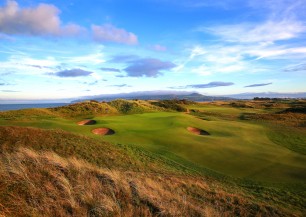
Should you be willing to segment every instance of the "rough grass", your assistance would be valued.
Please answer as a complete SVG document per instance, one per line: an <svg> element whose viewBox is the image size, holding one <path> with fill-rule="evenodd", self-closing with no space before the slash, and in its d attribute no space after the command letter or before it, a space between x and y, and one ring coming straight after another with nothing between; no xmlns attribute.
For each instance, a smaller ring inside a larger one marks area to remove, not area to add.
<svg viewBox="0 0 306 217"><path fill-rule="evenodd" d="M60 130L45 130L34 128L10 126L6 127L0 126L0 152L13 152L21 147L25 147L40 151L52 151L64 157L70 157L72 156L83 159L94 165L110 168L115 168L119 170L144 171L148 171L162 173L182 173L185 169L178 164L171 162L169 162L165 159L146 154L146 153L140 150L122 145L113 145L107 142L99 141L87 137L74 134Z"/></svg>
<svg viewBox="0 0 306 217"><path fill-rule="evenodd" d="M118 113L117 109L113 107L106 103L102 102L88 101L84 101L86 102L82 102L69 105L60 107L52 108L47 109L63 117L84 117L100 115L114 114Z"/></svg>
<svg viewBox="0 0 306 217"><path fill-rule="evenodd" d="M170 108L162 106L158 106L151 103L147 101L141 100L130 100L119 99L109 102L86 101L68 105L59 107L51 108L32 109L28 109L9 111L0 112L0 118L6 120L31 120L40 119L65 118L90 118L96 116L100 116L120 114L131 114L148 112L171 111L182 107L175 101L171 102L172 107Z"/></svg>
<svg viewBox="0 0 306 217"><path fill-rule="evenodd" d="M0 154L0 215L9 216L125 216L226 216L293 216L295 215L282 209L256 202L250 197L245 197L238 193L229 193L220 187L214 185L200 178L192 177L170 176L136 172L111 170L104 168L99 168L82 160L74 158L63 158L51 152L37 152L29 149L21 148L12 153L5 152Z"/></svg>
<svg viewBox="0 0 306 217"><path fill-rule="evenodd" d="M38 108L40 109L28 109L16 110L0 112L0 119L7 121L12 121L16 120L20 121L27 120L48 119L57 117L57 115L48 110L43 108Z"/></svg>

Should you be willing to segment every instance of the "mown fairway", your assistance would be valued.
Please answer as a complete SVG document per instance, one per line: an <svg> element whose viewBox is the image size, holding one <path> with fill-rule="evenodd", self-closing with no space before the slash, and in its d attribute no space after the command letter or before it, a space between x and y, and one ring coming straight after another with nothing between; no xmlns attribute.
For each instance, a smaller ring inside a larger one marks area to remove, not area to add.
<svg viewBox="0 0 306 217"><path fill-rule="evenodd" d="M174 154L201 167L208 168L230 176L247 178L255 180L277 182L287 182L304 181L306 177L306 156L294 152L275 144L268 139L267 134L268 129L263 126L235 121L225 121L221 120L209 121L202 120L186 114L174 113L148 113L133 115L98 118L98 125L108 127L115 130L116 134L112 136L104 137L105 140L118 143L136 145L157 153L166 155L168 157L175 159ZM211 135L207 136L194 135L186 130L186 126L194 126L208 131Z"/></svg>
<svg viewBox="0 0 306 217"><path fill-rule="evenodd" d="M283 146L276 144L269 139L269 135L270 129L266 126L253 123L249 121L240 121L234 118L231 120L220 118L218 115L213 117L207 116L207 121L188 114L173 112L157 112L140 114L94 117L98 124L90 126L78 126L75 119L74 121L58 118L52 118L21 121L0 121L0 125L19 125L54 129L59 128L92 137L94 138L127 145L136 146L164 156L201 172L201 168L215 171L219 173L238 178L244 178L257 181L270 182L292 183L305 181L306 177L306 156L297 152L292 151ZM207 109L206 111L213 112L217 114L233 116L238 115L244 110L233 108L224 108L209 106L199 106L196 108ZM110 136L92 135L91 130L99 127L107 127L113 129L116 133ZM185 129L189 126L196 127L207 131L212 135L206 136L194 135Z"/></svg>

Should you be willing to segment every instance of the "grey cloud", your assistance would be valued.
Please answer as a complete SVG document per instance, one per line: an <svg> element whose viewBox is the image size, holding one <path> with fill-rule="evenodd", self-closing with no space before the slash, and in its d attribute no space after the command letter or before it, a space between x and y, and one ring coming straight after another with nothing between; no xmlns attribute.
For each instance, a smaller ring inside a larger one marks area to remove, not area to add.
<svg viewBox="0 0 306 217"><path fill-rule="evenodd" d="M110 85L108 86L119 87L132 87L129 85L125 84L121 84L119 85Z"/></svg>
<svg viewBox="0 0 306 217"><path fill-rule="evenodd" d="M304 63L305 64L300 64L295 66L284 69L285 72L292 72L301 71L305 71L306 69L306 64Z"/></svg>
<svg viewBox="0 0 306 217"><path fill-rule="evenodd" d="M1 92L19 92L21 91L9 90L1 90Z"/></svg>
<svg viewBox="0 0 306 217"><path fill-rule="evenodd" d="M41 3L37 7L29 8L20 8L17 2L13 0L9 0L4 7L0 7L0 33L11 34L34 35L48 35L57 36L70 35L74 35L80 32L82 28L79 25L71 24L64 26L61 25L61 21L59 17L60 12L58 8L53 5L49 4L45 4Z"/></svg>
<svg viewBox="0 0 306 217"><path fill-rule="evenodd" d="M2 82L1 81L0 86L3 86L14 85L16 84Z"/></svg>
<svg viewBox="0 0 306 217"><path fill-rule="evenodd" d="M113 72L121 72L121 70L120 69L112 68L102 68L104 67L100 68L100 70L104 71Z"/></svg>
<svg viewBox="0 0 306 217"><path fill-rule="evenodd" d="M1 76L4 76L9 75L14 73L12 72L3 72L5 73L0 73Z"/></svg>
<svg viewBox="0 0 306 217"><path fill-rule="evenodd" d="M160 71L167 70L169 70L175 67L176 65L171 62L166 61L162 61L158 59L150 58L146 58L144 59L140 59L128 62L131 64L131 65L124 69L126 71L128 76L133 77L143 77L141 76L150 77L159 77L157 76L164 74Z"/></svg>
<svg viewBox="0 0 306 217"><path fill-rule="evenodd" d="M270 82L271 83L267 83L253 84L245 86L245 88L248 87L254 87L265 86L273 84Z"/></svg>
<svg viewBox="0 0 306 217"><path fill-rule="evenodd" d="M90 82L83 82L83 84L90 85L94 85L98 84L98 83L97 79L96 81Z"/></svg>
<svg viewBox="0 0 306 217"><path fill-rule="evenodd" d="M138 43L138 41L137 37L134 33L128 32L124 29L121 29L109 24L108 24L100 26L94 25L91 26L94 40L98 41L99 42L113 42L126 44L130 45L134 45Z"/></svg>
<svg viewBox="0 0 306 217"><path fill-rule="evenodd" d="M228 82L214 81L216 82L212 82L204 84L195 84L183 86L173 87L169 87L169 88L174 89L178 89L195 88L199 89L204 88L210 88L226 86L231 86L235 84L232 82Z"/></svg>
<svg viewBox="0 0 306 217"><path fill-rule="evenodd" d="M39 65L25 64L20 64L18 65L23 65L35 68L44 69L53 69L53 67L43 66Z"/></svg>
<svg viewBox="0 0 306 217"><path fill-rule="evenodd" d="M200 84L188 85L185 87L198 88L211 88L225 86L230 86L235 84L232 82L225 82L215 81L217 82L212 82L205 84Z"/></svg>
<svg viewBox="0 0 306 217"><path fill-rule="evenodd" d="M55 75L59 77L75 77L88 76L92 74L94 72L87 71L80 69L72 69L70 70L65 70L54 73L49 74L51 75Z"/></svg>
<svg viewBox="0 0 306 217"><path fill-rule="evenodd" d="M128 76L122 75L117 75L114 77L123 78Z"/></svg>
<svg viewBox="0 0 306 217"><path fill-rule="evenodd" d="M112 62L119 63L123 63L133 61L139 59L139 56L135 55L115 55L117 56L113 56L113 58L109 61Z"/></svg>

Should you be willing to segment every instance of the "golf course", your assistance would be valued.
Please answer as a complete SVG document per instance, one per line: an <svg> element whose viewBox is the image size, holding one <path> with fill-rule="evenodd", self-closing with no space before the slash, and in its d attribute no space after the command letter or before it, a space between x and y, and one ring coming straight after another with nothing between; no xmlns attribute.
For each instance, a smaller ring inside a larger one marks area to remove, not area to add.
<svg viewBox="0 0 306 217"><path fill-rule="evenodd" d="M305 113L301 112L281 112L306 105L304 100L292 105L287 102L272 102L267 109L264 102L253 102L249 105L245 102L236 102L202 103L179 101L165 102L132 101L120 100L107 103L91 102L86 102L53 109L33 109L14 111L0 112L0 127L16 126L26 128L38 128L48 130L60 130L89 138L99 143L107 142L111 146L117 146L140 151L152 157L159 157L180 170L196 176L213 178L228 185L248 186L247 188L272 188L276 198L286 199L286 194L293 195L289 197L291 201L289 210L296 206L302 213L304 209L306 182L306 146ZM77 110L83 107L86 108L84 114ZM286 124L286 117L291 122ZM278 200L273 198L275 204ZM252 192L254 189L246 190Z"/></svg>

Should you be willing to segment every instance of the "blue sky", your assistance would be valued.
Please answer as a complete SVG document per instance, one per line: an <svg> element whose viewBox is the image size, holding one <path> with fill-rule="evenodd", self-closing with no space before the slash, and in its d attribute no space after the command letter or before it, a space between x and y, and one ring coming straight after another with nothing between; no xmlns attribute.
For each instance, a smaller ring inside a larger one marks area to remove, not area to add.
<svg viewBox="0 0 306 217"><path fill-rule="evenodd" d="M306 87L306 4L306 0L224 0L220 1L216 0L94 0L90 1L76 0L63 1L59 0L47 0L43 2L30 0L0 1L0 100L5 102L27 100L57 100L82 96L128 92L164 90L197 92L208 95L224 95L248 92L306 92Z"/></svg>

